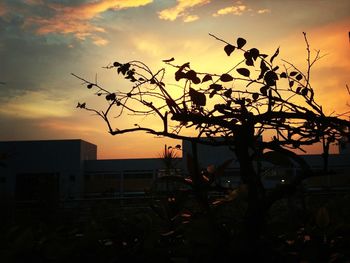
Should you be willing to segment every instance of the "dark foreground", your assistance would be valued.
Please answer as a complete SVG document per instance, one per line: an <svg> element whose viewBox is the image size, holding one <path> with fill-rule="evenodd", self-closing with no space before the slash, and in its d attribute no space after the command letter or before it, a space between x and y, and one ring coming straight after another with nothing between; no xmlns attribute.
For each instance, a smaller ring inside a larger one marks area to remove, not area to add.
<svg viewBox="0 0 350 263"><path fill-rule="evenodd" d="M350 262L350 194L346 192L318 192L305 195L301 206L300 196L282 200L274 205L266 219L266 226L260 240L255 240L255 249L248 245L242 233L246 203L239 199L217 207L214 214L217 224L214 228L207 215L183 212L180 218L166 218L167 212L159 209L175 209L168 205L159 206L173 200L140 199L129 203L123 203L119 200L106 200L80 201L58 208L42 203L9 205L2 205L0 245L0 262L53 262L99 262L103 263L132 262L277 262ZM192 204L187 204L188 212Z"/></svg>

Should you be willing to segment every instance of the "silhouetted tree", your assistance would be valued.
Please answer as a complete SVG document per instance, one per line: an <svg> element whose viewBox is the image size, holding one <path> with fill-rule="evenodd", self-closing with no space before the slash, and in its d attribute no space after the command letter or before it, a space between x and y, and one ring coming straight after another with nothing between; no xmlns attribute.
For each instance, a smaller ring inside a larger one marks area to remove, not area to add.
<svg viewBox="0 0 350 263"><path fill-rule="evenodd" d="M229 57L229 62L239 61L222 73L212 73L202 72L192 68L189 62L177 66L174 58L162 61L171 69L175 69L175 79L179 85L170 85L165 83L165 67L155 72L141 61L132 61L125 63L115 62L105 68L114 70L132 84L129 90L111 90L73 74L98 96L103 96L107 104L103 111L78 102L78 107L95 113L104 120L111 135L116 135L133 132L144 132L154 135L192 141L194 147L196 143L216 145L228 145L233 149L240 166L240 176L247 190L246 235L248 241L256 240L261 232L266 212L274 202L294 192L298 184L305 178L313 175L306 162L292 150L317 143L323 143L325 164L328 156L329 145L344 136L348 136L346 127L350 127L350 122L337 115L328 116L321 105L317 103L314 89L311 84L311 70L315 63L321 58L320 51L312 53L305 33L303 33L306 46L306 70L302 71L294 64L284 60L282 65L275 64L276 58L279 54L279 47L272 55L268 55L256 48L247 48L247 41L239 37L234 44L209 34L224 45L224 51ZM265 191L258 171L253 161L267 151L272 151L287 156L302 169L302 173L298 174L287 184L281 185L272 191ZM157 117L159 122L150 121L147 127L136 124L132 127L118 127L113 125L121 118L128 114ZM212 181L202 177L197 167L194 171L193 180L194 188L197 193ZM184 135L183 131L189 129L193 131L194 137ZM267 134L271 137L264 136L264 141L259 140L262 134ZM210 204L205 204L206 209L210 210ZM157 129L160 121L163 129ZM209 200L201 198L204 203Z"/></svg>

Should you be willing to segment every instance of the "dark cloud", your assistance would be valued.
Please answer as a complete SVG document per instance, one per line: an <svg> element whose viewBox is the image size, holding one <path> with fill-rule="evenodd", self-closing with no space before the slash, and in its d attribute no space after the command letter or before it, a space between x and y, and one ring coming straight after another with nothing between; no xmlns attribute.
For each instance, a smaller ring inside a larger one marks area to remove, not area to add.
<svg viewBox="0 0 350 263"><path fill-rule="evenodd" d="M33 5L35 4L29 4L24 1L16 0L5 0L4 3L5 6L7 11L4 17L7 19L11 19L12 17L19 16L23 17L23 18L31 16L38 16L49 17L54 14L53 13L53 9L49 8L47 4L40 4Z"/></svg>
<svg viewBox="0 0 350 263"><path fill-rule="evenodd" d="M0 120L0 124L1 128L0 131L0 137L2 141L7 140L15 140L19 138L23 140L27 140L43 138L47 137L44 129L40 129L38 123L39 125L39 120L23 119L14 118L6 117L2 117Z"/></svg>
<svg viewBox="0 0 350 263"><path fill-rule="evenodd" d="M53 83L59 74L68 75L69 65L70 61L76 61L81 54L83 47L76 40L68 38L63 38L55 35L45 36L38 36L23 30L23 17L14 15L9 19L0 18L0 51L1 64L0 75L0 81L7 83L0 86L0 100L3 101L22 94L28 91L39 90L46 86L49 83ZM69 48L70 44L80 48Z"/></svg>

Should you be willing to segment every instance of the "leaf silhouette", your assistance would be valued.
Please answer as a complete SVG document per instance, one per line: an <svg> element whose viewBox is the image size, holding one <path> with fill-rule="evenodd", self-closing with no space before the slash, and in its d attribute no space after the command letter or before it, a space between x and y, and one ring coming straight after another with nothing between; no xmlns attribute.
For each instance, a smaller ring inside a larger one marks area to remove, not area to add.
<svg viewBox="0 0 350 263"><path fill-rule="evenodd" d="M249 51L251 55L251 57L255 60L258 58L260 53L258 49L255 48L251 48L253 49L249 49L251 50Z"/></svg>
<svg viewBox="0 0 350 263"><path fill-rule="evenodd" d="M203 77L202 82L203 83L207 81L212 80L212 76L208 74L207 74Z"/></svg>
<svg viewBox="0 0 350 263"><path fill-rule="evenodd" d="M251 66L255 65L254 64L253 57L252 59L252 54L248 51L244 53L244 58L245 56L246 62L245 60L246 65Z"/></svg>
<svg viewBox="0 0 350 263"><path fill-rule="evenodd" d="M85 102L81 104L80 105L79 101L76 107L77 108L82 108L82 109L86 107L86 103Z"/></svg>
<svg viewBox="0 0 350 263"><path fill-rule="evenodd" d="M229 98L230 98L232 93L232 89L231 88L227 90L222 94L226 97Z"/></svg>
<svg viewBox="0 0 350 263"><path fill-rule="evenodd" d="M173 57L169 59L162 60L163 62L168 63L173 61L176 59Z"/></svg>
<svg viewBox="0 0 350 263"><path fill-rule="evenodd" d="M211 92L209 95L209 98L211 98L216 94L216 90L214 90L212 91Z"/></svg>
<svg viewBox="0 0 350 263"><path fill-rule="evenodd" d="M131 64L128 63L120 65L118 69L117 70L118 74L121 73L124 75L126 74L130 67L130 65Z"/></svg>
<svg viewBox="0 0 350 263"><path fill-rule="evenodd" d="M111 101L115 100L116 96L116 94L115 93L111 93L111 94L106 95L106 97L105 97L107 101L111 100Z"/></svg>
<svg viewBox="0 0 350 263"><path fill-rule="evenodd" d="M185 78L187 78L187 79L192 81L194 84L198 84L202 81L197 77L197 73L193 70L189 70L186 74L185 72Z"/></svg>
<svg viewBox="0 0 350 263"><path fill-rule="evenodd" d="M247 66L254 66L254 63L253 59L247 59L245 62Z"/></svg>
<svg viewBox="0 0 350 263"><path fill-rule="evenodd" d="M265 81L268 86L274 86L276 84L276 80L278 80L278 78L277 74L273 71L269 71L265 73L264 79Z"/></svg>
<svg viewBox="0 0 350 263"><path fill-rule="evenodd" d="M302 80L303 76L300 74L299 74L295 77L298 81Z"/></svg>
<svg viewBox="0 0 350 263"><path fill-rule="evenodd" d="M254 93L252 96L253 100L255 101L259 98L259 94L258 93Z"/></svg>
<svg viewBox="0 0 350 263"><path fill-rule="evenodd" d="M266 64L262 59L260 65L260 70L261 70L260 74L258 78L258 80L262 79L264 75L269 69Z"/></svg>
<svg viewBox="0 0 350 263"><path fill-rule="evenodd" d="M215 84L211 84L209 87L210 89L214 89L215 91L219 91L223 88L222 85L214 83Z"/></svg>
<svg viewBox="0 0 350 263"><path fill-rule="evenodd" d="M299 73L295 71L292 71L292 73L291 71L289 75L291 76L295 76Z"/></svg>
<svg viewBox="0 0 350 263"><path fill-rule="evenodd" d="M301 91L301 95L306 96L308 92L308 89L307 88L303 88Z"/></svg>
<svg viewBox="0 0 350 263"><path fill-rule="evenodd" d="M189 94L192 101L195 105L200 106L205 106L206 104L206 99L205 94L201 93L197 91L192 88L189 89Z"/></svg>
<svg viewBox="0 0 350 263"><path fill-rule="evenodd" d="M192 81L194 84L198 84L202 82L201 81L198 77L196 77L192 79Z"/></svg>
<svg viewBox="0 0 350 263"><path fill-rule="evenodd" d="M240 74L246 77L249 77L250 75L250 71L248 69L244 68L238 68L236 71Z"/></svg>
<svg viewBox="0 0 350 263"><path fill-rule="evenodd" d="M226 74L222 74L220 78L221 81L224 82L228 82L233 80L233 77L231 75L224 73Z"/></svg>
<svg viewBox="0 0 350 263"><path fill-rule="evenodd" d="M186 78L190 80L193 80L196 76L197 78L197 73L193 70L189 70L186 74Z"/></svg>
<svg viewBox="0 0 350 263"><path fill-rule="evenodd" d="M268 86L264 86L260 88L260 91L262 95L267 96L267 91L269 87Z"/></svg>
<svg viewBox="0 0 350 263"><path fill-rule="evenodd" d="M279 52L279 47L278 47L274 54L270 59L270 63L272 63L274 59L278 56Z"/></svg>
<svg viewBox="0 0 350 263"><path fill-rule="evenodd" d="M243 38L239 37L237 40L237 48L241 49L246 43L247 41Z"/></svg>
<svg viewBox="0 0 350 263"><path fill-rule="evenodd" d="M190 67L190 63L188 62L186 63L184 63L179 69L179 71L181 71L185 68L187 67L188 69Z"/></svg>
<svg viewBox="0 0 350 263"><path fill-rule="evenodd" d="M175 80L178 81L181 79L186 77L185 73L181 71L177 71L175 74Z"/></svg>
<svg viewBox="0 0 350 263"><path fill-rule="evenodd" d="M224 50L229 57L231 54L235 49L235 47L233 45L229 44L225 46L224 49Z"/></svg>
<svg viewBox="0 0 350 263"><path fill-rule="evenodd" d="M180 67L179 68L175 73L175 80L178 81L183 78L186 78L186 73L185 73L182 71L186 68L189 68L190 64L188 61L187 63L185 63Z"/></svg>
<svg viewBox="0 0 350 263"><path fill-rule="evenodd" d="M287 74L284 72L283 71L280 75L280 78L287 78Z"/></svg>

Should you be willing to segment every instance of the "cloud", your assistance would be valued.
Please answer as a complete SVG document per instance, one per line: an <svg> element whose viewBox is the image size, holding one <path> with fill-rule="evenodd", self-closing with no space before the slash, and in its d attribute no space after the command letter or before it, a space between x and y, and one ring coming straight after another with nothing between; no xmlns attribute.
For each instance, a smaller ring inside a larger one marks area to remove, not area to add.
<svg viewBox="0 0 350 263"><path fill-rule="evenodd" d="M113 1L107 0L102 0L74 5L68 5L53 3L44 4L42 1L36 0L27 0L27 4L39 6L45 5L51 11L53 15L49 17L46 17L42 15L32 16L28 17L25 22L25 28L34 27L35 31L38 35L44 35L52 33L61 34L71 34L80 40L84 40L87 38L91 38L96 45L105 45L109 42L98 34L100 33L104 33L105 29L100 26L94 25L92 21L100 18L103 13L110 10L119 10L147 5L153 2L153 0L117 0Z"/></svg>
<svg viewBox="0 0 350 263"><path fill-rule="evenodd" d="M257 11L258 14L262 14L269 13L272 11L268 9L261 9Z"/></svg>
<svg viewBox="0 0 350 263"><path fill-rule="evenodd" d="M247 12L251 12L255 13L260 14L270 13L271 11L268 9L260 9L256 11L254 9L250 8L241 1L237 1L234 5L220 9L213 14L214 18L215 17L232 14L233 15L239 16Z"/></svg>
<svg viewBox="0 0 350 263"><path fill-rule="evenodd" d="M223 15L232 14L237 15L241 15L247 10L247 6L240 3L236 5L220 9L215 13L212 15L215 17Z"/></svg>
<svg viewBox="0 0 350 263"><path fill-rule="evenodd" d="M39 118L52 117L62 117L69 116L71 112L67 106L67 102L63 100L57 100L49 99L47 95L41 92L34 91L36 92L29 92L23 96L17 98L6 103L3 103L0 109L0 116L7 116L17 118L35 119Z"/></svg>
<svg viewBox="0 0 350 263"><path fill-rule="evenodd" d="M195 15L190 15L188 17L187 15L184 19L184 22L187 23L187 22L191 22L195 21L199 19L199 16Z"/></svg>
<svg viewBox="0 0 350 263"><path fill-rule="evenodd" d="M104 46L108 44L109 42L109 41L101 37L97 36L92 36L93 42L95 45L100 46Z"/></svg>
<svg viewBox="0 0 350 263"><path fill-rule="evenodd" d="M65 81L65 77L69 75L69 70L74 67L79 63L83 53L86 51L76 39L66 42L57 39L52 40L51 36L47 37L38 37L26 32L20 30L21 22L14 26L14 22L6 23L0 20L0 31L4 32L6 27L6 34L0 34L0 54L1 60L0 81L6 82L6 85L0 85L0 103L3 103L15 97L22 96L29 91L46 90L48 87L57 88L62 91L68 88L60 86ZM74 45L77 49L69 48L68 44Z"/></svg>
<svg viewBox="0 0 350 263"><path fill-rule="evenodd" d="M159 18L163 20L167 20L172 21L176 20L179 17L183 17L184 22L191 22L197 20L198 20L199 17L195 15L190 15L188 14L189 10L190 10L195 7L205 5L211 2L209 1L211 0L177 0L177 4L173 7L166 9L162 10L159 14Z"/></svg>
<svg viewBox="0 0 350 263"><path fill-rule="evenodd" d="M98 124L93 126L93 125L81 123L77 123L76 121L71 118L65 118L59 117L61 118L53 118L49 119L47 118L40 122L38 122L38 127L44 130L51 130L57 132L55 133L59 133L63 132L64 133L77 134L77 136L81 137L82 135L85 136L93 134L101 134L99 135L106 133L105 130L101 129ZM71 125L73 121L77 125Z"/></svg>

